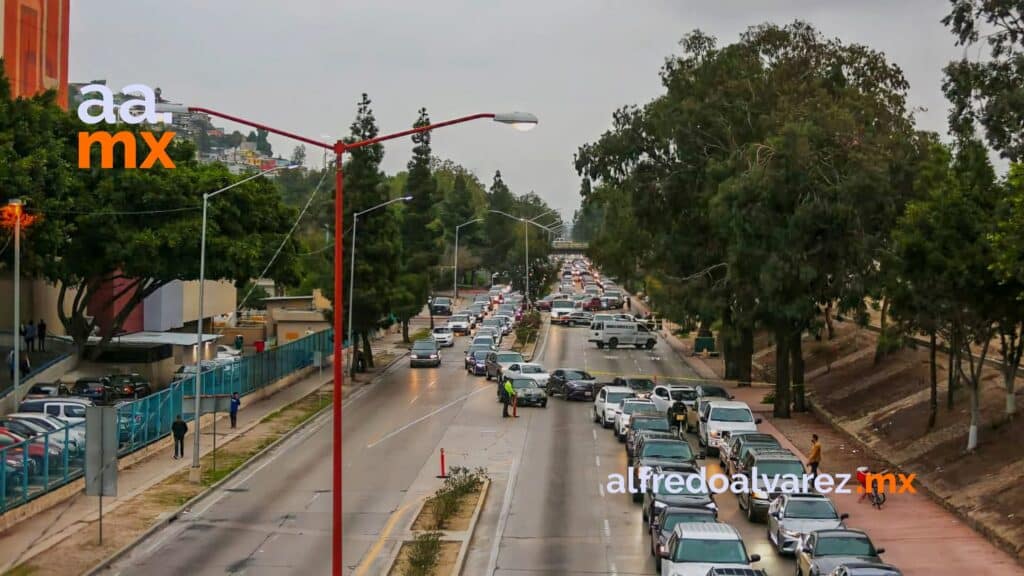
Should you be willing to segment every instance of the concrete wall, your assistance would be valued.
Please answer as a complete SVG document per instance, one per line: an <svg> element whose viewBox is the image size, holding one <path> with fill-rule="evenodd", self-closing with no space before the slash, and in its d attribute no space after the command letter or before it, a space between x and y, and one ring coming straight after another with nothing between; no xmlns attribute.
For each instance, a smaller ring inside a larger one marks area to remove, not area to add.
<svg viewBox="0 0 1024 576"><path fill-rule="evenodd" d="M0 330L12 330L13 324L13 300L14 286L12 269L5 269L0 274L0 320ZM30 318L38 321L34 310L33 299L33 281L22 277L20 284L20 307L21 323L26 324Z"/></svg>
<svg viewBox="0 0 1024 576"><path fill-rule="evenodd" d="M203 309L204 317L208 318L214 316L233 313L236 309L237 297L237 292L232 282L207 280L204 292L204 304ZM181 282L182 292L181 319L183 323L193 322L198 319L198 281Z"/></svg>
<svg viewBox="0 0 1024 576"><path fill-rule="evenodd" d="M162 287L147 298L143 303L144 315L144 330L161 332L181 328L183 324L182 319L182 282L175 281Z"/></svg>
<svg viewBox="0 0 1024 576"><path fill-rule="evenodd" d="M66 335L63 325L60 321L58 309L60 290L59 285L36 279L32 283L33 316L37 322L41 319L45 319L48 334L55 335ZM66 291L64 313L70 316L74 298L77 293L77 288L70 288Z"/></svg>
<svg viewBox="0 0 1024 576"><path fill-rule="evenodd" d="M245 347L252 347L256 341L267 340L266 328L265 324L258 326L226 327L218 333L223 335L218 344L233 346L236 335L242 335Z"/></svg>
<svg viewBox="0 0 1024 576"><path fill-rule="evenodd" d="M306 331L318 332L328 330L331 326L330 322L324 321L316 322L279 320L276 324L276 329L277 345L281 345L291 341L296 340L306 335Z"/></svg>

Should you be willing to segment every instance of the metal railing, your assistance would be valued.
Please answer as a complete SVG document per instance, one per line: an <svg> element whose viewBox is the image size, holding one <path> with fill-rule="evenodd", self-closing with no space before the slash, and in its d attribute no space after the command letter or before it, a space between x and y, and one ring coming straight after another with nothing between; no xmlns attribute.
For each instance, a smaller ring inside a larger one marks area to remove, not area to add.
<svg viewBox="0 0 1024 576"><path fill-rule="evenodd" d="M84 472L85 448L85 424L84 420L61 429L9 444L10 435L0 435L0 513L10 510L82 476ZM245 396L313 364L316 352L326 356L331 351L331 331L322 331L267 351L228 362L204 363L200 384L203 395L238 393ZM192 421L191 406L185 406L185 396L192 397L195 386L194 371L163 389L146 397L118 404L119 456L130 454L170 434L171 425L178 414Z"/></svg>

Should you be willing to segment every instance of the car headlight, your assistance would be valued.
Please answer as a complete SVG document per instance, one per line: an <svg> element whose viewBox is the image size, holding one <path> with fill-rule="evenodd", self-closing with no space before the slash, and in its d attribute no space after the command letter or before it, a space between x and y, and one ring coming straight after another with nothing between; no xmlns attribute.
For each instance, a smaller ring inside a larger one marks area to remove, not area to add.
<svg viewBox="0 0 1024 576"><path fill-rule="evenodd" d="M799 539L802 535L800 532L787 530L784 527L781 531L785 537L793 539Z"/></svg>
<svg viewBox="0 0 1024 576"><path fill-rule="evenodd" d="M768 500L770 496L766 493L761 491L755 490L751 493L754 499L763 500Z"/></svg>
<svg viewBox="0 0 1024 576"><path fill-rule="evenodd" d="M667 507L667 504L660 501L654 501L654 507L658 509Z"/></svg>
<svg viewBox="0 0 1024 576"><path fill-rule="evenodd" d="M718 431L710 431L709 433L709 437L715 439L719 439L721 435L722 434Z"/></svg>
<svg viewBox="0 0 1024 576"><path fill-rule="evenodd" d="M438 355L436 354L431 354L429 358L432 359L437 359L438 357Z"/></svg>

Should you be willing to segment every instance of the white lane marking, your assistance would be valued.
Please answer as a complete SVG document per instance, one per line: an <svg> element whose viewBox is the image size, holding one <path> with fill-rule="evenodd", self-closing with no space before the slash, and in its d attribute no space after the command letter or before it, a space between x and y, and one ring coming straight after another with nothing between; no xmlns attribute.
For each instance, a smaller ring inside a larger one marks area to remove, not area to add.
<svg viewBox="0 0 1024 576"><path fill-rule="evenodd" d="M491 390L492 386L485 386L467 394L463 395L423 416L412 421L368 445L367 448L372 448L394 436L431 417L479 393Z"/></svg>
<svg viewBox="0 0 1024 576"><path fill-rule="evenodd" d="M409 403L409 407L410 406L417 401L420 396L420 394L416 394Z"/></svg>
<svg viewBox="0 0 1024 576"><path fill-rule="evenodd" d="M597 441L597 434L596 430L592 430L592 434L595 441Z"/></svg>
<svg viewBox="0 0 1024 576"><path fill-rule="evenodd" d="M535 348L535 353L533 361L539 363L542 361L546 351L547 338L551 328L550 322L546 325L540 340ZM540 352L536 352L538 348Z"/></svg>
<svg viewBox="0 0 1024 576"><path fill-rule="evenodd" d="M432 388L437 382L437 380L435 379L428 384L428 388Z"/></svg>
<svg viewBox="0 0 1024 576"><path fill-rule="evenodd" d="M600 457L599 456L595 456L595 462L597 468L598 466L598 469L601 465Z"/></svg>
<svg viewBox="0 0 1024 576"><path fill-rule="evenodd" d="M606 517L603 521L603 535L607 538L611 537L610 536L610 526L609 522L607 518Z"/></svg>
<svg viewBox="0 0 1024 576"><path fill-rule="evenodd" d="M488 564L488 568L485 574L491 576L496 572L499 552L504 530L509 517L518 466L518 459L513 457L502 506Z"/></svg>
<svg viewBox="0 0 1024 576"><path fill-rule="evenodd" d="M605 492L603 486L603 484L599 482L598 484L600 496L603 498L605 497Z"/></svg>

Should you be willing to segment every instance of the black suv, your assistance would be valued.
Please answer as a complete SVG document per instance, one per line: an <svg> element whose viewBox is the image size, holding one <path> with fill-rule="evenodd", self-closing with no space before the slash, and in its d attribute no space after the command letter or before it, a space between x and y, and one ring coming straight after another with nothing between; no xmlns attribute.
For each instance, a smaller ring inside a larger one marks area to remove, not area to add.
<svg viewBox="0 0 1024 576"><path fill-rule="evenodd" d="M434 297L430 303L431 311L433 315L444 316L452 315L452 300L447 297Z"/></svg>
<svg viewBox="0 0 1024 576"><path fill-rule="evenodd" d="M143 377L135 372L130 374L118 374L107 376L115 394L121 398L141 398L147 396L153 392L150 383Z"/></svg>
<svg viewBox="0 0 1024 576"><path fill-rule="evenodd" d="M589 400L594 399L596 378L584 370L578 369L557 369L551 375L548 382L547 391L548 395L561 394L566 401L572 399Z"/></svg>
<svg viewBox="0 0 1024 576"><path fill-rule="evenodd" d="M737 473L747 476L747 484L752 489L741 491L737 496L739 508L745 510L750 521L755 522L764 518L772 501L782 493L780 487L783 483L783 477L787 475L803 478L805 471L803 463L798 456L787 450L774 447L756 448L749 451L737 467ZM773 483L774 489L769 489L762 479L766 477ZM752 471L757 468L757 478L752 478Z"/></svg>

